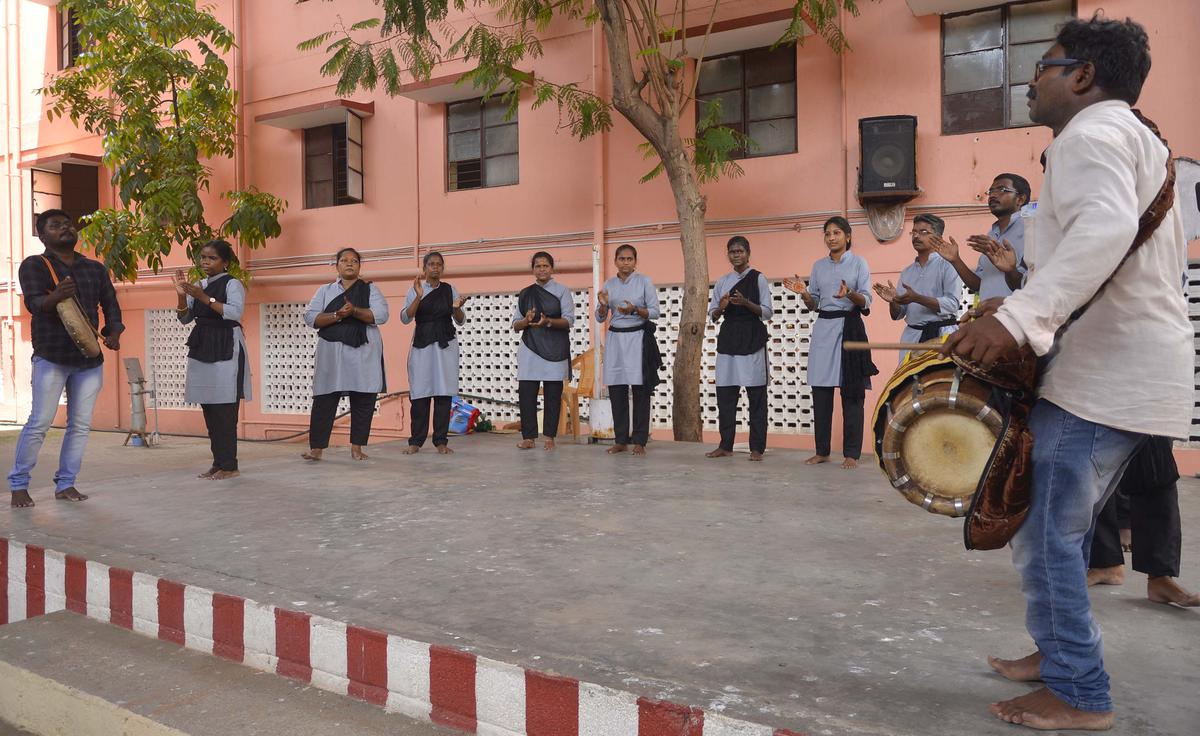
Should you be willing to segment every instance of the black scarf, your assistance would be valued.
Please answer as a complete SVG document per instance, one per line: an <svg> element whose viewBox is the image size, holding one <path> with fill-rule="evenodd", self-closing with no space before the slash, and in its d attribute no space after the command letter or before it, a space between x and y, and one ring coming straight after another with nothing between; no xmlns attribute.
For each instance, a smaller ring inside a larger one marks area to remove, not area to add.
<svg viewBox="0 0 1200 736"><path fill-rule="evenodd" d="M557 362L570 359L570 342L569 329L526 328L522 334L522 342L534 353L545 360L552 362ZM522 315L526 315L532 309L534 313L534 322L540 321L542 316L550 318L561 318L562 314L561 304L559 298L535 282L521 291L518 297L518 309Z"/></svg>
<svg viewBox="0 0 1200 736"><path fill-rule="evenodd" d="M233 328L241 326L237 321L228 320L211 308L207 299L193 299L192 311L195 323L187 341L189 358L206 363L215 363L233 359L234 341ZM227 288L230 278L226 272L212 278L203 290L204 294L222 303L226 302Z"/></svg>
<svg viewBox="0 0 1200 736"><path fill-rule="evenodd" d="M318 330L319 337L330 342L341 342L352 348L358 348L367 342L367 324L352 316L339 322L335 322ZM370 292L369 283L359 279L348 289L325 305L323 313L334 313L348 301L356 308L370 308Z"/></svg>
<svg viewBox="0 0 1200 736"><path fill-rule="evenodd" d="M854 399L861 399L865 397L865 391L870 377L880 373L872 360L870 350L857 350L849 351L842 348L840 388L843 397ZM843 327L843 346L846 341L868 342L863 316L869 314L869 310L854 307L846 314Z"/></svg>
<svg viewBox="0 0 1200 736"><path fill-rule="evenodd" d="M416 326L413 339L413 347L417 349L426 347L436 342L443 350L456 336L456 330L453 321L453 291L449 284L442 282L439 286L425 293L419 303L415 317Z"/></svg>
<svg viewBox="0 0 1200 736"><path fill-rule="evenodd" d="M624 333L641 331L643 333L641 362L643 383L651 392L661 381L658 373L664 364L655 336L657 326L654 322L647 320L640 325L625 327L610 327L608 331L616 333Z"/></svg>
<svg viewBox="0 0 1200 736"><path fill-rule="evenodd" d="M765 346L768 340L768 332L765 324L759 316L746 307L730 303L724 311L722 322L718 335L717 348L718 353L728 355L748 355L755 354ZM745 275L731 288L729 293L740 292L749 303L758 304L760 300L760 294L758 278L760 274L756 269L749 269Z"/></svg>

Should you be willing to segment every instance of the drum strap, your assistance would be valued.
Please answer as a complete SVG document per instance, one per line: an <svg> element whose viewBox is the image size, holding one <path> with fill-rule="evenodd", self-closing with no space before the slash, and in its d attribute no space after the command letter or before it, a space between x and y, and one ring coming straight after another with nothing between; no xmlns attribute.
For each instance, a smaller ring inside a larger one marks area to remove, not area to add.
<svg viewBox="0 0 1200 736"><path fill-rule="evenodd" d="M86 318L86 311L76 295L72 297L79 308L82 315L84 315L84 319L97 337L98 338L104 338L99 329L90 320ZM49 260L46 256L42 255L40 257L45 264L55 287L59 286L59 279L54 268Z"/></svg>

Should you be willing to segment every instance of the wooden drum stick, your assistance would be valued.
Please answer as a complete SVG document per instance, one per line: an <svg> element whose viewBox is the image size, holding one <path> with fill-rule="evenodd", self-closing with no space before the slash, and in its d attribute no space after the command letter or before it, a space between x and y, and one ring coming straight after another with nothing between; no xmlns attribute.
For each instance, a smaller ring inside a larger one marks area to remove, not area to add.
<svg viewBox="0 0 1200 736"><path fill-rule="evenodd" d="M936 342L916 343L894 342L874 342L844 341L843 348L847 350L892 350L925 351L940 351L941 343Z"/></svg>

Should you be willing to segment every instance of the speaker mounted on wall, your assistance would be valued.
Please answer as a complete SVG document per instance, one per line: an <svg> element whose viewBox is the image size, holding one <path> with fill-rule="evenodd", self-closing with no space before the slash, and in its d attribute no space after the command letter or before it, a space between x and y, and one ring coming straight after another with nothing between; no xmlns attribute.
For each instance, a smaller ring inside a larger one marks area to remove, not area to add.
<svg viewBox="0 0 1200 736"><path fill-rule="evenodd" d="M908 115L894 115L859 119L860 143L859 200L865 204L869 202L895 203L907 201L920 194L916 178L916 135L917 117Z"/></svg>

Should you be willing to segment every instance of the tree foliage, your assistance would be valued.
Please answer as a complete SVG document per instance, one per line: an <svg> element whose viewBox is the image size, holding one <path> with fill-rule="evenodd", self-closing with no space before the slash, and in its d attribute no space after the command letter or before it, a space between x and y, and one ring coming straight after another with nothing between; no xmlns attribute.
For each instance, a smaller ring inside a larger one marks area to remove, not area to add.
<svg viewBox="0 0 1200 736"><path fill-rule="evenodd" d="M50 99L49 119L65 117L102 140L104 161L123 208L99 210L88 218L81 234L116 277L134 281L140 260L157 272L174 247L182 246L195 264L201 243L219 237L236 237L252 249L281 234L278 219L287 202L252 187L221 193L233 213L215 228L207 221L201 195L211 190L212 169L207 161L235 155L238 93L230 86L228 66L222 57L234 48L235 38L208 10L197 8L193 0L61 0L60 12L73 11L82 50L73 66L52 77L40 93Z"/></svg>

